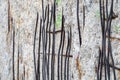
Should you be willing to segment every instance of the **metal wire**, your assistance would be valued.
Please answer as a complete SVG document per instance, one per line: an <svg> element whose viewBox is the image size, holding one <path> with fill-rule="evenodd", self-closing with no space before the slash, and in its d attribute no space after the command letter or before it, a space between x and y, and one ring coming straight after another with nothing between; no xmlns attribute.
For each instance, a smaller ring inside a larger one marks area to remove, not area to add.
<svg viewBox="0 0 120 80"><path fill-rule="evenodd" d="M62 54L60 54L62 46L63 40L63 36L64 26L62 26L61 29L61 35L59 47L58 54L58 68L57 69L58 73L57 71L58 76L58 80L60 80L60 55ZM64 21L63 22L63 18L62 19L62 25ZM63 12L62 11L62 16L63 16Z"/></svg>
<svg viewBox="0 0 120 80"><path fill-rule="evenodd" d="M61 56L61 80L63 79L63 74L62 76L63 72L63 55L62 57L64 48L65 36L65 31L63 29L63 36L62 43ZM62 26L64 29L64 15L62 15Z"/></svg>
<svg viewBox="0 0 120 80"><path fill-rule="evenodd" d="M15 80L15 69L14 65L15 67L14 62L15 49L15 27L13 25L13 18L12 21L10 22L12 22L13 34L13 51L12 62L13 66L12 64L13 74L13 80Z"/></svg>
<svg viewBox="0 0 120 80"><path fill-rule="evenodd" d="M37 80L40 80L40 57L41 45L41 29L42 23L42 19L40 19L40 23L39 34L39 39L38 52L38 57L37 70Z"/></svg>
<svg viewBox="0 0 120 80"><path fill-rule="evenodd" d="M49 38L48 51L48 59L47 63L48 61L47 68L47 72L48 80L49 80L49 71L50 59L50 55L51 43L51 37L50 33L49 34ZM50 22L49 25L49 32L51 31L51 26L53 18L52 19L52 14L53 8L51 6L51 14L49 22Z"/></svg>
<svg viewBox="0 0 120 80"><path fill-rule="evenodd" d="M56 19L56 13L55 15L56 9L55 4L55 0L54 0L53 9L53 34L52 37L53 37L52 41L53 39L52 44L52 51L51 64L51 71L52 69L51 74L51 80L54 80L54 74L55 76L54 71L55 67L54 69L55 65L54 66L55 62L55 32L56 28L55 30L55 25L56 21L55 23Z"/></svg>
<svg viewBox="0 0 120 80"><path fill-rule="evenodd" d="M78 27L79 39L80 47L82 43L81 35L81 32L79 20L79 0L77 0L77 23Z"/></svg>
<svg viewBox="0 0 120 80"><path fill-rule="evenodd" d="M53 4L51 6L51 14L50 12L49 3L46 7L44 4L44 0L42 0L42 17L40 20L39 35L38 42L38 52L36 55L36 41L38 25L39 17L38 11L37 14L35 29L34 37L33 50L34 67L35 79L36 80L41 80L39 79L46 80L55 80L55 75L57 75L57 80L70 80L70 63L72 40L72 33L71 26L69 29L67 33L67 39L66 38L66 34L64 26L65 24L65 20L64 15L62 10L62 17L61 30L56 31L56 0L54 0ZM100 19L102 34L102 46L101 50L99 47L99 54L97 70L97 80L101 80L103 79L107 80L111 80L111 76L113 73L114 80L117 80L116 75L116 70L120 70L120 68L116 67L114 63L114 60L112 51L112 47L110 39L111 35L111 26L112 20L116 18L117 17L116 15L114 16L113 8L114 4L114 0L111 0L110 8L110 12L109 9L108 4L108 0L99 0L100 14ZM12 62L12 68L13 80L15 80L15 63L14 59L15 55L15 28L13 25L13 20L10 15L10 4L9 0L8 1L8 32L10 32L11 26L12 23L13 35L13 42L12 47L13 45ZM81 32L81 29L79 21L79 0L77 0L77 12L76 10L77 16L77 24L78 28L79 38L80 48L82 44ZM19 80L20 75L19 74L19 44L18 46L18 50L17 71L17 80ZM56 46L56 37L57 39L56 33L59 33L60 31L60 42L59 46ZM85 7L83 4L83 29L85 25ZM23 66L23 71L22 80L25 80L26 75L25 74L25 66ZM57 55L57 65L55 65L55 56ZM57 74L55 74L55 67L57 67ZM56 47L59 47L58 52L56 49ZM67 44L65 44L66 40L67 40ZM40 60L41 58L42 57L42 61ZM65 53L64 55L64 51L66 51ZM65 47L66 45L67 47L67 48ZM45 10L44 8L45 6ZM57 54L55 53L57 52ZM111 64L110 62L111 60ZM41 67L42 65L42 69ZM42 53L42 56L41 55Z"/></svg>
<svg viewBox="0 0 120 80"><path fill-rule="evenodd" d="M69 43L69 48L68 55L67 68L67 80L69 80L69 76L70 78L69 74L70 70L69 69L70 65L69 64L70 60L69 56L71 52L71 48L72 38L72 31L70 26L70 32L69 36L70 34Z"/></svg>
<svg viewBox="0 0 120 80"><path fill-rule="evenodd" d="M67 43L66 54L64 64L64 80L66 80L66 76L68 76L66 74L67 70L66 72L67 68L67 59L69 48L69 32L66 33L68 33L67 37L68 39Z"/></svg>
<svg viewBox="0 0 120 80"><path fill-rule="evenodd" d="M35 78L37 80L37 76L36 65L36 51L35 53L36 45L36 37L38 24L38 17L39 17L37 12L36 24L35 29L34 39L33 48L33 53L34 65Z"/></svg>
<svg viewBox="0 0 120 80"><path fill-rule="evenodd" d="M113 72L114 80L116 80L116 76L115 69L119 69L120 68L116 68L114 65L114 61L112 53L111 40L110 42L111 30L111 25L113 13L113 3L114 1L112 0L111 3L110 8L110 12L108 9L108 0L105 0L106 1L106 5L105 7L104 0L100 0L99 0L100 12L101 27L102 31L102 51L99 50L99 58L98 63L97 76L97 80L102 80L103 66L104 68L105 73L104 71L105 77L104 75L105 79L106 80L111 80L111 71L110 69L111 67L113 71L112 72ZM112 61L112 65L110 65L110 60ZM106 48L106 42L108 45L107 44L108 48ZM108 41L106 35L106 33L108 36Z"/></svg>

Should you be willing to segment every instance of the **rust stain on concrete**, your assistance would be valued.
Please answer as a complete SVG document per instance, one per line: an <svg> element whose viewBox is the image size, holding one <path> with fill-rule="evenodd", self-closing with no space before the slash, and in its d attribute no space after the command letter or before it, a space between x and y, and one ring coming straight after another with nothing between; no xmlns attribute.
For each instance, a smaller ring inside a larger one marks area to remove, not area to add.
<svg viewBox="0 0 120 80"><path fill-rule="evenodd" d="M78 74L79 80L81 80L81 75L82 77L81 71L81 67L79 62L79 58L77 56L76 63L76 68L78 72Z"/></svg>
<svg viewBox="0 0 120 80"><path fill-rule="evenodd" d="M10 1L8 0L8 34L10 32L11 28L11 19L10 6Z"/></svg>
<svg viewBox="0 0 120 80"><path fill-rule="evenodd" d="M120 71L118 71L117 76L118 76L118 80L120 80Z"/></svg>
<svg viewBox="0 0 120 80"><path fill-rule="evenodd" d="M110 36L111 41L116 40L120 41L120 38L114 37L115 36L111 37ZM107 36L106 36L107 38L109 37Z"/></svg>

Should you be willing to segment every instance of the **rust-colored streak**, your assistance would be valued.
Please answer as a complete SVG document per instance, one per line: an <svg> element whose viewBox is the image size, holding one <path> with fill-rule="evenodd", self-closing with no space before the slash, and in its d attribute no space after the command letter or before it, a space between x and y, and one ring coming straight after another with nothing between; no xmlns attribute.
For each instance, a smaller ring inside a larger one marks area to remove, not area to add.
<svg viewBox="0 0 120 80"><path fill-rule="evenodd" d="M28 79L29 75L29 69L27 69L26 72L26 79Z"/></svg>
<svg viewBox="0 0 120 80"><path fill-rule="evenodd" d="M114 37L110 36L112 37L110 37L111 41L116 40L120 41L120 38ZM106 37L108 37L107 35Z"/></svg>
<svg viewBox="0 0 120 80"><path fill-rule="evenodd" d="M95 68L93 69L95 69L95 73L97 73L97 66L95 64Z"/></svg>
<svg viewBox="0 0 120 80"><path fill-rule="evenodd" d="M117 74L118 80L120 80L120 72L119 70Z"/></svg>
<svg viewBox="0 0 120 80"><path fill-rule="evenodd" d="M7 48L8 53L10 53L10 49L9 49L11 42L10 44L11 40L11 34L9 33L11 29L11 22L12 24L11 20L10 7L10 1L8 0L8 26L7 33L6 40L8 47L7 45L8 50Z"/></svg>
<svg viewBox="0 0 120 80"><path fill-rule="evenodd" d="M117 76L118 76L118 80L120 80L120 71L118 71Z"/></svg>
<svg viewBox="0 0 120 80"><path fill-rule="evenodd" d="M26 70L25 69L25 64L23 67L22 79L23 80L25 80L26 75L25 74Z"/></svg>
<svg viewBox="0 0 120 80"><path fill-rule="evenodd" d="M10 6L10 1L8 0L8 34L10 32L11 28L11 19Z"/></svg>
<svg viewBox="0 0 120 80"><path fill-rule="evenodd" d="M78 57L77 56L76 63L76 68L78 72L78 74L79 80L81 80L81 75L82 77L81 70L81 69Z"/></svg>

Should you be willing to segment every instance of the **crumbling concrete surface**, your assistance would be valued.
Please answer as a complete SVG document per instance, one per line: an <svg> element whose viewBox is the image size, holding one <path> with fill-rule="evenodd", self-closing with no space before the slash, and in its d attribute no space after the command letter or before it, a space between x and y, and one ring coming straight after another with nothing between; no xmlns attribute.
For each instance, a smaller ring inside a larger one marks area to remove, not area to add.
<svg viewBox="0 0 120 80"><path fill-rule="evenodd" d="M33 45L34 35L36 20L37 12L41 15L42 11L40 10L42 9L41 4L41 0L0 0L0 80L12 80L13 72L13 66L12 62L13 52L13 25L15 28L15 52L14 56L15 80L17 80L18 78L17 73L18 65L17 67L18 57L18 53L19 51L19 80L22 80L24 75L25 75L25 80L34 80L35 75L34 74L33 50ZM66 32L71 26L72 30L72 42L71 55L73 56L70 60L70 80L96 80L96 72L98 61L99 49L102 45L101 46L102 37L100 21L99 6L99 1L97 0L88 0L80 1L80 6L79 14L81 30L82 42L81 48L79 42L79 37L78 32L76 10L77 4L76 0L63 0L60 2L62 2L61 6L63 7L63 12L65 16L65 28ZM115 0L114 3L114 13L119 16L113 20L112 23L112 31L111 38L113 55L115 66L120 67L120 53L119 55L120 49L120 1ZM85 7L85 24L83 27L83 4ZM116 69L117 80L120 80L120 71ZM61 39L60 38L59 34L56 39L57 40ZM55 45L58 46L59 42L60 41ZM58 49L58 47L55 48ZM57 80L57 78L54 79Z"/></svg>

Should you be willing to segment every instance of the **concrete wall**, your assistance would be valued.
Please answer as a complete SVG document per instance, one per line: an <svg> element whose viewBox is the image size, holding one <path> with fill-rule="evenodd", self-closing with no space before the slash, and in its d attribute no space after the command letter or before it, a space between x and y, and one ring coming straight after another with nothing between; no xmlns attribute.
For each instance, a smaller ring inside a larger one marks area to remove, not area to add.
<svg viewBox="0 0 120 80"><path fill-rule="evenodd" d="M41 0L9 0L10 5L8 5L8 0L0 0L0 80L12 80L12 57L13 49L12 36L13 38L12 31L12 26L16 27L15 28L15 74L16 80L17 80L17 72L18 50L19 52L19 62L20 60L19 69L19 80L22 80L22 76L24 75L24 68L25 70L25 80L34 80L34 74L33 53L33 45L34 35L36 20L36 15L38 11L41 16ZM80 1L80 9L79 13L81 30L82 38L82 44L80 49L79 42L79 38L77 26L76 6L77 4L76 0L63 0L61 4L63 7L63 12L65 16L65 30L67 31L71 25L72 31L72 42L71 55L74 55L73 56L70 60L70 80L96 80L96 71L98 56L99 52L98 54L99 47L101 47L101 40L102 42L101 35L102 35L101 30L100 24L99 5L98 0L90 0ZM113 20L112 25L112 30L111 39L112 43L113 55L115 63L115 66L120 67L120 53L119 55L120 49L120 15L120 2L116 3L117 0L113 2L115 3L114 7L114 13L119 16L117 18ZM85 25L83 29L83 3L86 7L85 8ZM11 26L7 26L9 21L8 17L8 13L13 19L13 22L10 22ZM120 73L117 69L116 71L117 75L117 80L120 80ZM60 37L58 33L57 36L56 40L59 42L55 45L58 46L59 44ZM10 27L10 30L8 34L8 28ZM8 8L10 8L10 11L8 11ZM57 80L57 75L55 79ZM38 42L38 38L37 36L37 40ZM58 47L56 47L57 51ZM60 28L59 26L58 31ZM19 44L19 49L18 47Z"/></svg>

